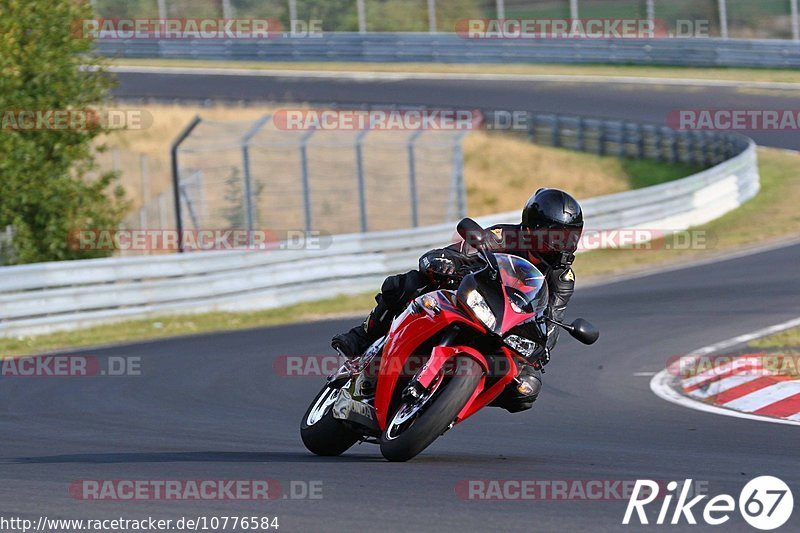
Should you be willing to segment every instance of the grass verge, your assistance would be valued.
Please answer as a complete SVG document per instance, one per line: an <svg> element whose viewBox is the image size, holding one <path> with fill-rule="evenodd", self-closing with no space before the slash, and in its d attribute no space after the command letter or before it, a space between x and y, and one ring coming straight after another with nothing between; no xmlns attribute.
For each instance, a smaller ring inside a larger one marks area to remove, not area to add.
<svg viewBox="0 0 800 533"><path fill-rule="evenodd" d="M759 149L762 190L758 196L740 208L710 223L694 229L706 232L712 245L703 249L667 250L656 241L651 250L599 250L580 255L575 263L580 283L593 277L700 259L740 247L800 233L800 213L796 208L796 199L800 197L800 155L771 149ZM63 332L33 337L0 339L0 354L15 355L38 353L49 350L128 341L150 339L187 334L258 327L349 314L365 313L373 304L372 293L301 304L280 309L245 313L210 313L186 316L169 316L100 326L79 331ZM798 337L788 337L788 343Z"/></svg>
<svg viewBox="0 0 800 533"><path fill-rule="evenodd" d="M354 71L363 72L396 72L536 75L612 76L617 77L645 77L675 79L692 79L800 83L800 71L789 69L751 69L672 67L621 65L573 65L551 64L508 64L504 65L474 64L419 63L303 62L295 63L248 61L234 61L230 62L198 60L168 59L117 59L109 61L111 65L224 68L268 70Z"/></svg>
<svg viewBox="0 0 800 533"><path fill-rule="evenodd" d="M800 326L786 330L782 332L755 340L748 343L748 347L766 351L768 357L766 360L774 372L778 374L788 376L796 379L800 377Z"/></svg>
<svg viewBox="0 0 800 533"><path fill-rule="evenodd" d="M800 327L797 327L772 335L751 341L747 346L754 348L788 348L800 351Z"/></svg>

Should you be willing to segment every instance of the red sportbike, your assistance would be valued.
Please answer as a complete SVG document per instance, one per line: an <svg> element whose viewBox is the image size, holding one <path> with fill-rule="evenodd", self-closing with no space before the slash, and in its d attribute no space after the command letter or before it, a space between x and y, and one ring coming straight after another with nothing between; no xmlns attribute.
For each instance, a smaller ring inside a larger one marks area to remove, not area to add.
<svg viewBox="0 0 800 533"><path fill-rule="evenodd" d="M339 370L330 377L301 420L301 435L305 446L313 453L326 456L339 455L359 441L379 444L382 455L390 461L405 461L415 457L446 431L497 399L508 385L524 387L525 383L517 380L518 362L538 366L538 361L526 359L540 353L547 341L547 322L556 323L584 344L593 344L600 333L584 319L578 319L569 325L552 321L544 315L548 300L548 289L543 274L529 262L517 256L493 252L488 244L491 237L472 219L464 219L458 225L458 233L475 247L483 261L483 267L465 276L456 290L439 290L416 298L393 322L388 334L374 343L360 358L346 360Z"/></svg>

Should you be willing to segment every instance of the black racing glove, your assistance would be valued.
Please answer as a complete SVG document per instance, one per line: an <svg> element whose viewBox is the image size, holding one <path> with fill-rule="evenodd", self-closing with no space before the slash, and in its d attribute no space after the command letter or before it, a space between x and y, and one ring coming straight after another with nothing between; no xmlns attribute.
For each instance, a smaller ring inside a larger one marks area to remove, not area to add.
<svg viewBox="0 0 800 533"><path fill-rule="evenodd" d="M419 269L431 283L438 286L450 284L460 281L463 276L463 268L470 261L465 255L453 250L445 248L428 252L421 257L419 263Z"/></svg>

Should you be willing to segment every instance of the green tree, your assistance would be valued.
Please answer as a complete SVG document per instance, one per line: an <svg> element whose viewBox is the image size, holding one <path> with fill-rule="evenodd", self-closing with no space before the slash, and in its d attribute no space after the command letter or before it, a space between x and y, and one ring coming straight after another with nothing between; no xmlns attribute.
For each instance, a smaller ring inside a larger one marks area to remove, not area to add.
<svg viewBox="0 0 800 533"><path fill-rule="evenodd" d="M94 161L95 139L105 131L101 128L23 130L4 121L0 127L0 232L10 226L13 231L11 262L22 263L83 258L105 255L101 252L89 253L72 249L68 240L72 231L87 228L116 229L125 208L121 187L113 188L114 173L99 173ZM93 17L88 3L75 0L0 0L0 119L6 120L20 111L81 110L107 103L112 80L102 69L98 59L90 55L92 43L75 31L81 20Z"/></svg>

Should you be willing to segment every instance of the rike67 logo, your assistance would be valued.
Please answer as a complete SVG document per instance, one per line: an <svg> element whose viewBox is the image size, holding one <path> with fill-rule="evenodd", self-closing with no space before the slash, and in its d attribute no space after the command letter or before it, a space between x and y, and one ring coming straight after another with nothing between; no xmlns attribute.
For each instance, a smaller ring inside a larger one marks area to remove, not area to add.
<svg viewBox="0 0 800 533"><path fill-rule="evenodd" d="M773 530L785 524L791 516L794 504L791 490L781 479L771 476L760 476L747 483L739 494L738 503L732 495L722 494L712 497L701 505L702 501L709 496L704 494L695 496L690 499L691 479L686 479L681 488L678 482L672 481L666 485L666 494L659 494L659 484L651 480L637 480L627 506L622 523L626 525L638 522L643 525L650 524L644 507L658 499L662 499L660 508L655 524L662 525L667 524L676 525L684 522L693 525L698 523L694 513L700 514L705 524L712 525L722 525L729 521L732 513L738 510L747 523L760 530ZM670 516L671 504L677 495L677 500Z"/></svg>

